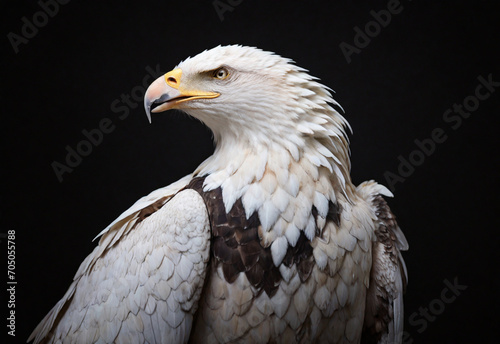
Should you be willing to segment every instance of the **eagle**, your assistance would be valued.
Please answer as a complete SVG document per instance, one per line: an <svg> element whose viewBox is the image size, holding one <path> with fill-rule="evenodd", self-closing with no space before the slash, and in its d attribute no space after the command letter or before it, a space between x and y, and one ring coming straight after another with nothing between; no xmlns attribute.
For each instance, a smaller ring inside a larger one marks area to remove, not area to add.
<svg viewBox="0 0 500 344"><path fill-rule="evenodd" d="M373 181L366 181L355 187L350 177L349 124L337 110L344 111L332 97L332 91L289 59L254 47L232 45L216 47L186 59L151 84L145 94L144 105L150 123L151 114L176 109L203 122L213 133L215 151L193 173L140 199L101 232L98 245L80 266L67 292L35 329L27 341L42 343L401 343L403 332L403 295L407 282L407 271L400 251L408 250L408 244L383 196L393 196L387 188Z"/></svg>

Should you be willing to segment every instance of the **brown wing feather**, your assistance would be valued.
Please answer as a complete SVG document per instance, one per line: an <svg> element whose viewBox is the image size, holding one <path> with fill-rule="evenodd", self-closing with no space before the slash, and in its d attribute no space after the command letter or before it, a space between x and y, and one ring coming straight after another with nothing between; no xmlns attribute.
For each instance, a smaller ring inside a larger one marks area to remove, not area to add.
<svg viewBox="0 0 500 344"><path fill-rule="evenodd" d="M408 249L408 245L404 236L397 224L396 219L386 202L379 194L372 198L372 203L378 219L375 232L376 240L373 245L373 260L370 278L370 286L367 292L366 307L362 343L400 343L402 339L403 325L403 308L402 295L405 291L407 282L406 269L400 251Z"/></svg>

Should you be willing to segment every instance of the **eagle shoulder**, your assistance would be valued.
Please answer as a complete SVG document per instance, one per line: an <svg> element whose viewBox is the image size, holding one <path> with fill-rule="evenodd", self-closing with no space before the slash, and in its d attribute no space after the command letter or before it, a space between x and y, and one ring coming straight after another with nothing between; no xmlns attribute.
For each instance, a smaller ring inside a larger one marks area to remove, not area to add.
<svg viewBox="0 0 500 344"><path fill-rule="evenodd" d="M64 339L71 339L75 342L94 342L99 339L105 342L160 342L187 341L205 278L210 246L210 228L205 202L195 190L181 190L172 196L158 195L154 202L150 199L141 204L150 204L125 217L106 232L98 245L82 264L69 290L37 327L29 338L37 343L49 343ZM117 240L107 238L113 231L121 232Z"/></svg>

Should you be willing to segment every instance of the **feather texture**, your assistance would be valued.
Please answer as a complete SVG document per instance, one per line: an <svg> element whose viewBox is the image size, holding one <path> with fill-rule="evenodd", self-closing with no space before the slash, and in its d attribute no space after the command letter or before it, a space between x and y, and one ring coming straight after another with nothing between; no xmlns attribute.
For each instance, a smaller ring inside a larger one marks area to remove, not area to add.
<svg viewBox="0 0 500 344"><path fill-rule="evenodd" d="M363 196L372 204L377 223L377 227L374 232L376 239L373 250L373 264L370 276L370 286L367 293L367 302L365 314L363 343L401 343L403 334L403 304L402 300L407 281L406 268L400 252L408 249L408 244L387 204L381 195L391 195L387 189L372 181L361 184L358 188Z"/></svg>
<svg viewBox="0 0 500 344"><path fill-rule="evenodd" d="M35 330L29 340L46 343L67 342L80 342L80 338L99 338L103 342L128 342L130 335L138 336L136 343L161 342L173 337L180 342L188 342L193 316L197 308L209 255L209 224L205 205L199 194L190 189L179 193L164 206L137 224L136 228L120 239L117 245L110 247L98 257L92 255L101 252L99 245L89 257L95 262L83 274L75 276L75 280L64 297L51 311ZM173 261L168 258L173 254L179 258ZM137 266L131 270L128 266Z"/></svg>
<svg viewBox="0 0 500 344"><path fill-rule="evenodd" d="M176 69L154 81L145 94L146 114L176 108L202 121L213 131L216 151L190 175L139 200L99 234L99 244L81 265L68 291L30 336L36 343L83 342L150 343L248 343L260 342L287 343L400 343L403 326L403 293L408 279L401 252L409 247L382 195L393 196L386 188L374 182L366 182L355 188L350 178L348 123L334 107L342 107L331 97L331 90L290 60L256 48L233 45L205 51L180 63Z"/></svg>

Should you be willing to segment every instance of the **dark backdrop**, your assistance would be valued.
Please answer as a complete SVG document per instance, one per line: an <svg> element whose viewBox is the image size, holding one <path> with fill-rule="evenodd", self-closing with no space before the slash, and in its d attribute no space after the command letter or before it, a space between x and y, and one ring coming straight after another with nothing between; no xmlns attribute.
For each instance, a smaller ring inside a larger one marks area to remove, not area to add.
<svg viewBox="0 0 500 344"><path fill-rule="evenodd" d="M404 254L410 277L405 301L406 343L479 343L494 342L498 316L498 188L498 121L500 72L498 62L498 12L490 1L395 1L281 2L238 0L204 1L144 1L126 5L121 1L91 2L73 1L55 6L53 0L43 2L19 1L2 4L2 156L1 233L15 230L16 336L8 342L25 341L29 333L65 292L80 263L94 247L93 237L140 197L187 174L213 152L210 132L202 124L176 111L154 116L152 126L148 123L142 105L145 75L168 72L182 59L223 43L257 46L291 58L338 92L335 96L351 125L352 176L355 184L371 178L394 188L395 198L389 201L409 242L411 250ZM3 236L1 246L2 289L7 290L7 238ZM67 165L68 149L79 149L88 155L79 160L74 157L58 179L53 166ZM9 317L8 294L2 300L2 319ZM95 144L88 145L85 133L92 133ZM7 320L2 320L2 335L8 331ZM95 129L102 125L107 132L100 136ZM463 102L469 110L458 113Z"/></svg>

